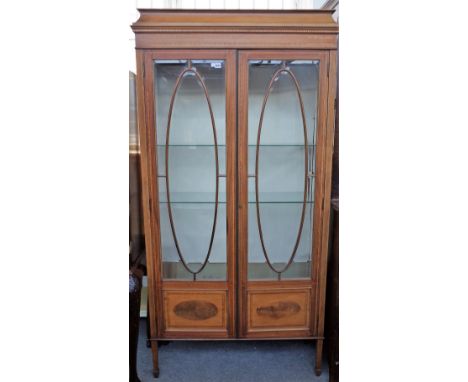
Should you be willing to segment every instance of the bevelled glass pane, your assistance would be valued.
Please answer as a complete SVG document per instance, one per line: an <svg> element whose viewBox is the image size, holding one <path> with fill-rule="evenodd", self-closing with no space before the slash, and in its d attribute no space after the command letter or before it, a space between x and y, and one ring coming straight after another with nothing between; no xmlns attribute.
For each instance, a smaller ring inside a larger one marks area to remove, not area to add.
<svg viewBox="0 0 468 382"><path fill-rule="evenodd" d="M314 200L318 73L319 61L305 60L250 60L249 66L248 133L248 170L249 174L248 191L249 210L248 233L248 279L277 279L281 273L281 278L311 278L312 235Z"/></svg>
<svg viewBox="0 0 468 382"><path fill-rule="evenodd" d="M225 175L226 171L225 144L225 81L224 60L156 60L155 65L155 98L157 142L157 162L160 211L161 239L163 278L170 279L193 279L196 273L196 279L226 279L226 190Z"/></svg>

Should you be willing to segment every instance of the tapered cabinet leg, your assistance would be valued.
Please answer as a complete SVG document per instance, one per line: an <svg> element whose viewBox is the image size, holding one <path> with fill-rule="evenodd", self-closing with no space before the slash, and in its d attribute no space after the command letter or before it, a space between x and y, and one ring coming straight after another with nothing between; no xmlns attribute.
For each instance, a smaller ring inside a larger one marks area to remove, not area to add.
<svg viewBox="0 0 468 382"><path fill-rule="evenodd" d="M318 341L317 339L316 353L315 372L316 376L320 376L322 371L322 363L323 343L323 339L319 339Z"/></svg>
<svg viewBox="0 0 468 382"><path fill-rule="evenodd" d="M151 346L153 362L153 374L154 378L158 378L159 376L159 368L158 349L158 341L151 341Z"/></svg>

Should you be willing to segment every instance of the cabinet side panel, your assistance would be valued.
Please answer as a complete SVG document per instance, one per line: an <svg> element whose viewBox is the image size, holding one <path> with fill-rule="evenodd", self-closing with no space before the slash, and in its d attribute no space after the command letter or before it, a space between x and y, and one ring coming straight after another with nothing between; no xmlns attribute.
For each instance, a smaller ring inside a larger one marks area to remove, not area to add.
<svg viewBox="0 0 468 382"><path fill-rule="evenodd" d="M320 315L319 302L319 281L322 270L321 263L322 241L322 234L324 226L324 186L326 182L326 161L327 115L329 88L329 80L328 76L329 70L329 51L323 58L323 64L320 69L320 76L318 100L318 118L317 145L316 188L315 193L316 207L314 211L314 230L313 234L315 238L313 245L313 277L315 288L315 297L313 310L315 311L314 320L311 324L311 328L315 336L318 335L317 330L318 316Z"/></svg>
<svg viewBox="0 0 468 382"><path fill-rule="evenodd" d="M327 118L326 140L325 147L324 180L324 194L321 241L320 255L319 257L320 263L319 267L317 300L318 302L318 311L317 336L323 336L324 330L325 303L326 291L327 257L328 257L330 209L332 164L334 133L334 108L336 92L336 59L337 61L336 51L330 51L330 62L328 76Z"/></svg>
<svg viewBox="0 0 468 382"><path fill-rule="evenodd" d="M157 337L156 302L155 297L153 292L156 284L155 280L155 276L152 232L151 226L150 201L149 159L148 146L148 133L146 117L144 68L145 64L144 59L144 52L136 50L137 68L137 113L140 142L141 162L142 198L144 225L147 266L148 272L148 289L149 293L148 298L149 305L148 307L151 320L150 327L150 333L151 337Z"/></svg>
<svg viewBox="0 0 468 382"><path fill-rule="evenodd" d="M147 156L149 200L150 222L151 229L152 251L146 256L151 258L151 264L148 264L148 277L152 276L154 282L149 287L149 293L154 301L155 311L151 318L157 325L157 331L156 335L159 337L164 329L164 322L162 314L161 272L161 257L159 207L157 172L157 159L155 149L156 135L156 131L154 103L154 89L153 85L154 79L154 74L152 68L152 59L150 53L144 52L144 71L145 113L147 136Z"/></svg>

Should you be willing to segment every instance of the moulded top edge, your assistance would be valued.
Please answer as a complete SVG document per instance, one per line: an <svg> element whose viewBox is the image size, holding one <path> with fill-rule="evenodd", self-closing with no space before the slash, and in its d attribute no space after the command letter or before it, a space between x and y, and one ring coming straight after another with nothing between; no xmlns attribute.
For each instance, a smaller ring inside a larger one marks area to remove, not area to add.
<svg viewBox="0 0 468 382"><path fill-rule="evenodd" d="M274 13L281 14L290 13L294 14L307 13L327 13L332 14L337 10L331 9L195 9L173 8L136 8L141 14L142 12L149 13L188 13L192 14L201 13L222 13L226 14L243 13L252 13L259 14L257 13L274 14Z"/></svg>
<svg viewBox="0 0 468 382"><path fill-rule="evenodd" d="M335 10L197 10L175 9L137 9L140 13L140 18L132 25L132 29L136 32L150 32L152 28L158 29L187 28L213 28L213 30L220 28L237 28L240 33L243 28L272 28L285 29L289 28L294 29L326 29L330 31L338 31L338 26L332 16Z"/></svg>

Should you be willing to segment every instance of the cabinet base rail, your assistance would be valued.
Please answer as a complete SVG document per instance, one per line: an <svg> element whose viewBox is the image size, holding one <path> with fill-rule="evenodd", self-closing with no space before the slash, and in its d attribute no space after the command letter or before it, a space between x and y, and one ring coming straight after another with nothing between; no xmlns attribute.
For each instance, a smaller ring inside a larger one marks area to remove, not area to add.
<svg viewBox="0 0 468 382"><path fill-rule="evenodd" d="M316 336L310 337L287 337L253 338L252 337L246 338L210 338L194 338L186 337L182 338L178 337L177 338L171 337L159 337L149 338L146 340L150 342L153 341L211 341L263 341L286 340L292 341L297 340L324 340L325 337Z"/></svg>

